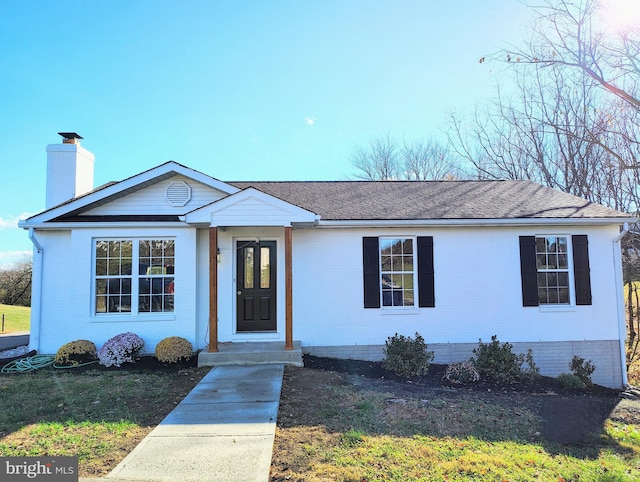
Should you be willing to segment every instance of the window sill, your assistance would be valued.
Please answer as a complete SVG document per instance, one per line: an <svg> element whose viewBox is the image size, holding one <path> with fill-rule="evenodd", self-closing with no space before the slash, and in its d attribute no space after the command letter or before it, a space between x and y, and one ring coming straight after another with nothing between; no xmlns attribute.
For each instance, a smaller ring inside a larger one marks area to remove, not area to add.
<svg viewBox="0 0 640 482"><path fill-rule="evenodd" d="M553 306L553 305L544 306L540 305L539 307L539 311L543 313L564 312L571 312L576 311L575 305L557 305Z"/></svg>
<svg viewBox="0 0 640 482"><path fill-rule="evenodd" d="M419 314L419 310L416 308L392 308L381 308L380 311L382 315L415 315Z"/></svg>

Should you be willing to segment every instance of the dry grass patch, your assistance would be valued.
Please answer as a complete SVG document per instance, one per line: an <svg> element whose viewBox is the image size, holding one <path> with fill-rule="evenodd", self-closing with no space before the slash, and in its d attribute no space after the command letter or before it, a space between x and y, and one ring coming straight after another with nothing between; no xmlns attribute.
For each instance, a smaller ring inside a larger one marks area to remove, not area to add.
<svg viewBox="0 0 640 482"><path fill-rule="evenodd" d="M611 481L640 480L640 400L619 400L613 395L558 395L548 391L537 393L509 392L500 390L491 392L394 382L329 371L286 367L271 472L272 480L311 481L450 481L461 480L493 481L586 480ZM559 442L553 439L566 436L562 429L570 427L575 440ZM562 420L550 418L551 411Z"/></svg>

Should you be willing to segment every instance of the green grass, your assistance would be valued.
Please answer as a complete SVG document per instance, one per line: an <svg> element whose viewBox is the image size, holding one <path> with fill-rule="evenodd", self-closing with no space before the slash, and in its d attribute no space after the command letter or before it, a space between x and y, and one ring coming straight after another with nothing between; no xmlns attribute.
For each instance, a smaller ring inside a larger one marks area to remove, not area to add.
<svg viewBox="0 0 640 482"><path fill-rule="evenodd" d="M78 456L80 477L104 476L137 445L139 441L175 407L208 370L195 368L156 370L55 369L50 367L35 372L0 375L0 456Z"/></svg>
<svg viewBox="0 0 640 482"><path fill-rule="evenodd" d="M27 307L6 305L4 304L0 304L0 331L2 328L1 323L2 315L4 315L4 333L9 333L19 331L29 331L30 327L30 318L31 308Z"/></svg>
<svg viewBox="0 0 640 482"><path fill-rule="evenodd" d="M536 481L640 481L640 400L611 401L612 411L599 428L575 442L560 444L544 437L542 403L557 395L536 395L520 394L508 396L497 391L476 393L465 389L444 391L438 390L398 391L389 383L376 390L373 380L370 387L358 379L352 384L328 374L324 379L308 370L295 372L288 368L288 381L294 389L289 400L281 399L278 428L272 467L272 480L339 481ZM303 385L295 385L297 376L304 378L315 377L312 383L323 388L313 397L303 394Z"/></svg>

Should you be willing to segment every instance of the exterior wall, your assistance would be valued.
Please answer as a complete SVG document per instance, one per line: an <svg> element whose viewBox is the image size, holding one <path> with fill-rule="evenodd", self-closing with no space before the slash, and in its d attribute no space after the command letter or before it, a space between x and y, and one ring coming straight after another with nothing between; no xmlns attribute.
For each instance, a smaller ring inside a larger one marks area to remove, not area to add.
<svg viewBox="0 0 640 482"><path fill-rule="evenodd" d="M536 363L550 376L566 370L573 353L592 359L596 365L595 382L611 386L620 384L622 370L618 319L619 295L616 291L617 270L613 261L616 251L611 242L619 232L614 225L609 227L553 228L500 227L468 228L293 229L293 336L307 352L379 359L385 340L396 333L412 336L418 331L443 362L468 359L478 340L489 341L494 334L500 341L513 343L516 348L533 346ZM36 231L36 236L44 249L40 327L32 327L31 348L43 353L55 353L62 344L82 338L93 341L99 347L111 336L130 330L145 339L145 352L152 353L162 337L183 336L199 350L207 347L209 340L209 252L208 229L184 228L79 229L72 231ZM243 227L219 229L218 298L218 342L266 341L285 340L284 228ZM176 313L133 316L126 314L96 315L91 311L94 295L92 238L130 238L135 237L176 237ZM436 307L411 309L363 309L362 236L433 236ZM518 236L538 234L588 234L593 305L556 308L522 307ZM236 333L235 241L258 239L278 242L277 284L278 316L276 333Z"/></svg>
<svg viewBox="0 0 640 482"><path fill-rule="evenodd" d="M187 212L218 200L227 195L184 176L177 175L162 181L158 182L136 192L110 202L106 204L84 212L83 215L112 215L116 213L120 215L133 214L145 215L154 214L166 214L181 215ZM173 207L166 201L165 194L166 188L174 181L184 181L191 187L191 200L183 207Z"/></svg>
<svg viewBox="0 0 640 482"><path fill-rule="evenodd" d="M361 354L359 346L383 346L386 339L396 333L412 337L418 331L430 346L462 346L461 359L469 359L470 351L466 347L475 347L479 339L489 342L493 334L502 342L536 344L548 353L538 355L547 374L568 370L569 353L562 350L578 342L601 342L607 346L601 362L601 373L609 372L608 365L616 374L608 385L621 381L621 358L618 316L619 299L616 287L617 272L613 262L615 252L612 241L618 233L616 227L558 227L550 228L512 227L461 228L391 229L295 230L293 244L294 338L302 341L303 349L312 353L315 347L350 347L346 350ZM402 236L433 235L436 307L409 310L363 309L362 236ZM522 306L519 248L519 235L572 234L588 234L593 305L551 308ZM594 358L602 348L596 348L593 354L585 353L585 358ZM560 360L560 369L552 363L553 359ZM609 374L602 374L601 381L609 378Z"/></svg>
<svg viewBox="0 0 640 482"><path fill-rule="evenodd" d="M526 353L528 349L532 350L535 362L543 375L553 377L569 372L569 364L573 356L580 356L593 362L596 367L592 377L593 382L600 385L616 388L623 386L622 375L622 367L620 361L620 346L618 340L604 340L602 341L575 341L524 343L513 343L513 349L515 353ZM384 357L384 345L344 345L340 346L304 346L303 353L322 357L377 361L381 361ZM473 350L478 345L467 343L443 344L428 344L428 349L435 352L434 363L443 364L469 360L473 355Z"/></svg>
<svg viewBox="0 0 640 482"><path fill-rule="evenodd" d="M64 232L46 231L37 231L36 236L43 248L42 300L39 326L32 326L31 348L43 354L54 354L61 345L74 340L86 339L95 343L98 348L108 339L117 334L129 331L137 334L146 342L142 352L153 353L158 342L167 336L180 336L186 338L195 346L196 290L196 280L193 274L196 270L196 255L194 251L196 229L181 228L145 229L82 229ZM125 313L96 315L93 311L94 289L93 238L131 238L174 237L176 241L175 300L176 311L172 313L152 313L137 315ZM33 321L38 319L32 315Z"/></svg>

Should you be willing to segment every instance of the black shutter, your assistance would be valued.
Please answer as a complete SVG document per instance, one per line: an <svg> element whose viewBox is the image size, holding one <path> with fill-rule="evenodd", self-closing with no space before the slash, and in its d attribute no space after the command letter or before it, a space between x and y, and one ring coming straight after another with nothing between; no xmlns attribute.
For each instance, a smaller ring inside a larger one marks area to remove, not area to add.
<svg viewBox="0 0 640 482"><path fill-rule="evenodd" d="M364 308L380 308L380 277L379 254L379 241L377 237L363 237L363 262L364 284Z"/></svg>
<svg viewBox="0 0 640 482"><path fill-rule="evenodd" d="M588 239L586 235L573 235L572 237L574 276L576 296L576 305L592 305L592 300L590 277L590 272L588 246Z"/></svg>
<svg viewBox="0 0 640 482"><path fill-rule="evenodd" d="M434 276L433 243L433 237L430 236L426 237L417 237L418 286L419 292L419 307L435 307Z"/></svg>
<svg viewBox="0 0 640 482"><path fill-rule="evenodd" d="M522 293L522 301L524 307L539 306L539 300L537 280L536 249L535 251L535 236L520 236L519 240L520 244L520 257L521 271Z"/></svg>

